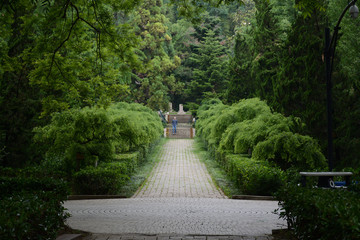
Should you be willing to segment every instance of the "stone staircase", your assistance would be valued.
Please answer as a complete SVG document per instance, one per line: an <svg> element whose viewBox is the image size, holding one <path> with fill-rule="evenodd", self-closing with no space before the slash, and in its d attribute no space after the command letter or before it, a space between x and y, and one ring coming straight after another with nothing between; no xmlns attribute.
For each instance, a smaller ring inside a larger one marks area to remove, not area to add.
<svg viewBox="0 0 360 240"><path fill-rule="evenodd" d="M173 136L172 131L172 125L170 124L168 124L166 128L164 130L164 136L168 138L185 139L195 138L195 128L193 128L191 124L179 123L177 127L177 132Z"/></svg>

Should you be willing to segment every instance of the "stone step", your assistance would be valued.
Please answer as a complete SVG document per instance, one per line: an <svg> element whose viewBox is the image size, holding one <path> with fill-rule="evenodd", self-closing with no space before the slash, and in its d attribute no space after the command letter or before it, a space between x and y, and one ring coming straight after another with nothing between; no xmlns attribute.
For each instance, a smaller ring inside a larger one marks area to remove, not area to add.
<svg viewBox="0 0 360 240"><path fill-rule="evenodd" d="M192 115L186 114L176 114L172 115L168 115L168 123L172 124L171 123L174 117L176 117L176 118L179 124L180 123L192 123L193 119Z"/></svg>
<svg viewBox="0 0 360 240"><path fill-rule="evenodd" d="M169 127L164 129L164 136L168 138L176 138L187 139L194 138L195 136L195 128L187 127L177 127L177 129L176 134L172 134L172 127Z"/></svg>

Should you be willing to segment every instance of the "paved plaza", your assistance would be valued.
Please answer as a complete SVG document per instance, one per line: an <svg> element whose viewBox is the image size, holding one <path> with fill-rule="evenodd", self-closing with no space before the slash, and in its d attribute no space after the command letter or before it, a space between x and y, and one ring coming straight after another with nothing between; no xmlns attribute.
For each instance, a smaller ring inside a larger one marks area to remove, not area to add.
<svg viewBox="0 0 360 240"><path fill-rule="evenodd" d="M64 205L72 215L68 220L68 224L72 228L94 233L85 239L91 240L124 239L230 239L244 239L248 240L263 239L271 239L270 235L273 229L286 228L286 223L278 218L273 212L278 206L276 201L232 200L225 197L223 193L216 188L204 166L193 152L193 139L172 139L167 142L158 156L160 160L153 170L149 178L134 196L128 199L81 200L66 201Z"/></svg>

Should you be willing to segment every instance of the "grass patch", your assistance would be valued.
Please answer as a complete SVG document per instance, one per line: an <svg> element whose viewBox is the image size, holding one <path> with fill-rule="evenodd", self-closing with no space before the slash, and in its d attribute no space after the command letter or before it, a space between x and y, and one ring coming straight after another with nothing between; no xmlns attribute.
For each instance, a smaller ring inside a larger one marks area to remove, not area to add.
<svg viewBox="0 0 360 240"><path fill-rule="evenodd" d="M200 161L204 163L207 168L208 171L216 186L217 187L221 189L227 197L232 198L233 195L238 195L242 194L241 190L235 186L235 184L226 173L224 169L221 166L214 158L210 156L209 152L206 149L204 144L201 140L200 138L196 137L195 140L194 149L194 153L199 157Z"/></svg>
<svg viewBox="0 0 360 240"><path fill-rule="evenodd" d="M150 153L149 153L147 161L136 169L134 174L131 177L127 184L122 187L121 195L128 197L129 197L133 196L136 192L144 183L149 176L153 168L160 159L158 156L163 146L168 140L167 138L161 138L158 144L156 145L152 148Z"/></svg>

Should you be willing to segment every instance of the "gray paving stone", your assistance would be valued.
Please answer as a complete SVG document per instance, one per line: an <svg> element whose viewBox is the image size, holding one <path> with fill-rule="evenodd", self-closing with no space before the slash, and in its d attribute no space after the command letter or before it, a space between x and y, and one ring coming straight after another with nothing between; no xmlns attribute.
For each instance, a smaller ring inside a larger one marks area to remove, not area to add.
<svg viewBox="0 0 360 240"><path fill-rule="evenodd" d="M287 228L286 222L280 219L273 212L278 206L276 201L238 200L227 199L222 192L216 189L206 169L193 152L193 140L183 140L169 140L159 155L160 160L158 164L150 175L149 179L133 198L127 199L107 199L66 201L64 205L72 216L66 221L72 228L94 233L93 238L86 238L86 240L107 240L111 238L124 240L130 236L137 239L152 240L168 240L172 237L179 239L207 239L211 237L219 239L256 240L257 238L251 236L260 236L259 240L271 240L268 236L275 229Z"/></svg>
<svg viewBox="0 0 360 240"><path fill-rule="evenodd" d="M157 240L168 240L171 238L168 236L159 236L158 235Z"/></svg>
<svg viewBox="0 0 360 240"><path fill-rule="evenodd" d="M190 139L172 139L167 142L163 149L159 154L160 161L154 169L149 178L143 186L134 196L136 198L180 197L199 198L227 198L220 190L218 190L215 186L204 165L193 152L193 144L194 140Z"/></svg>

